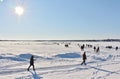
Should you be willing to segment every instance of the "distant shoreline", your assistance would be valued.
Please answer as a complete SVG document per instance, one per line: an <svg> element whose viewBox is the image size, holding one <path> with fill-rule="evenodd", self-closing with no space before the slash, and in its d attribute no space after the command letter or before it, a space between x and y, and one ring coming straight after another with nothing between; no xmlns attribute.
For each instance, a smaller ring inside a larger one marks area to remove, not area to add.
<svg viewBox="0 0 120 79"><path fill-rule="evenodd" d="M0 40L0 42L120 42L120 39L103 39L101 40Z"/></svg>

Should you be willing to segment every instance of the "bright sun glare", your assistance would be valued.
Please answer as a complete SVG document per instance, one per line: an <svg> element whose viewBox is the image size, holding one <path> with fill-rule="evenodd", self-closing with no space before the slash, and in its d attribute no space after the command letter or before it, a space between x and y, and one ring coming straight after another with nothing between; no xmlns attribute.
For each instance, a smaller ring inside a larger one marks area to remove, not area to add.
<svg viewBox="0 0 120 79"><path fill-rule="evenodd" d="M23 7L19 6L15 7L15 13L20 16L23 15L24 11Z"/></svg>

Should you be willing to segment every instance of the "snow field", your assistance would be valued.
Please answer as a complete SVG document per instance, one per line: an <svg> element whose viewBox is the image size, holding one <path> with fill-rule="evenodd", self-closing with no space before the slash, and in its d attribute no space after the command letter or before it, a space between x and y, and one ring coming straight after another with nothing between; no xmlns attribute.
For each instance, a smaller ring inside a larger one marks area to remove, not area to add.
<svg viewBox="0 0 120 79"><path fill-rule="evenodd" d="M64 45L66 44L66 42L62 43L64 42L0 42L0 64L1 62L0 69L0 79L119 79L120 77L120 50L119 48L116 52L115 48L116 46L120 47L120 43L118 42L70 42L69 48L68 46L67 49ZM97 52L94 52L93 48L90 48L86 47L83 52L81 50L77 44L81 44L79 45L86 44L90 44L97 47L99 46L100 48L100 52L96 53ZM34 55L35 59L35 65L36 71L34 72L31 67L31 71L27 71L27 67L29 66L29 60L31 55ZM82 61L82 55L84 51L86 51L87 57L87 62L86 60L87 65L80 65ZM113 48L111 49L104 48L107 46L113 46Z"/></svg>

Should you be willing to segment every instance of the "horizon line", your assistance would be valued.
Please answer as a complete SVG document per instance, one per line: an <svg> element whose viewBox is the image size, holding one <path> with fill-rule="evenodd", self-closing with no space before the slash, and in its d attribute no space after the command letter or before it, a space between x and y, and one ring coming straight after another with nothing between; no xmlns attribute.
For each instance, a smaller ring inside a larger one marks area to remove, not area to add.
<svg viewBox="0 0 120 79"><path fill-rule="evenodd" d="M8 39L4 40L0 40L1 41L120 41L120 39L85 39L81 40L83 39L79 39L73 40L75 39L71 40L73 39L66 40L62 40L62 39L57 40L55 39L56 40L51 40L45 39L47 40L35 39L28 39L30 40L26 39L28 40L24 39Z"/></svg>

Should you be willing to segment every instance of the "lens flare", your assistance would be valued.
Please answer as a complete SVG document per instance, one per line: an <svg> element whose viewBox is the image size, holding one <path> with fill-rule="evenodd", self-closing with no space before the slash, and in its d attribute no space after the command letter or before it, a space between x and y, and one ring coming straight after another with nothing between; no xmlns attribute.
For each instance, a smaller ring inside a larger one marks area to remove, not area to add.
<svg viewBox="0 0 120 79"><path fill-rule="evenodd" d="M0 0L0 2L3 2L3 0Z"/></svg>

